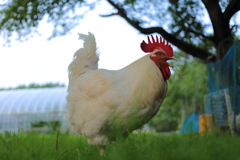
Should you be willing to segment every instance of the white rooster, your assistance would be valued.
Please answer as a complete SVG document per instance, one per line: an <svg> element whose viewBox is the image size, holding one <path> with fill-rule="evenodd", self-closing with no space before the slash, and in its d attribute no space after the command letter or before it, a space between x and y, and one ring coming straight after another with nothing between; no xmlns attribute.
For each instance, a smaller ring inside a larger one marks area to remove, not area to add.
<svg viewBox="0 0 240 160"><path fill-rule="evenodd" d="M114 70L98 69L98 56L94 34L88 33L89 35L79 34L80 37L84 42L83 48L79 49L74 55L73 60L69 66L69 82L67 100L67 105L69 112L69 121L74 131L86 137L89 143L97 146L103 149L106 144L116 138L116 128L123 136L127 136L129 132L139 128L150 120L158 111L167 93L168 85L166 81L171 76L169 66L173 67L166 61L171 59L176 60L173 56L173 51L171 46L166 41L161 38L151 36L151 41L148 36L148 43L142 42L141 45L142 50L149 53L141 58L122 69L118 70Z"/></svg>

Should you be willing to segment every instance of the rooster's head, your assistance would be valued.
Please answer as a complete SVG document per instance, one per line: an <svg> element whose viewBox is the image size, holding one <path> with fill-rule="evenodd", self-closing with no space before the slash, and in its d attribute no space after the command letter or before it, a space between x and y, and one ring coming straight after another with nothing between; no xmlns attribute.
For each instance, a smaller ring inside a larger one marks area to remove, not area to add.
<svg viewBox="0 0 240 160"><path fill-rule="evenodd" d="M157 66L160 69L165 80L168 80L170 77L171 73L169 67L173 67L172 65L167 62L167 60L176 60L176 59L173 55L173 50L172 48L167 41L166 41L161 37L156 36L156 40L151 34L151 40L149 36L146 38L148 38L148 42L147 44L144 40L140 45L142 50L147 53L150 53L150 58Z"/></svg>

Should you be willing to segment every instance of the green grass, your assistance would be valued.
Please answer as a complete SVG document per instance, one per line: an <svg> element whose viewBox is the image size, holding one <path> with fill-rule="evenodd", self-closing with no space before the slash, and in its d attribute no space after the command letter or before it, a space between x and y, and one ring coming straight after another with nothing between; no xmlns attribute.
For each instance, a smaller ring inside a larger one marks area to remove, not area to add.
<svg viewBox="0 0 240 160"><path fill-rule="evenodd" d="M240 137L226 134L208 134L204 136L200 136L197 134L180 134L158 135L156 136L152 134L131 134L128 139L124 141L120 140L109 145L106 148L105 156L100 156L98 148L94 146L89 145L84 137L73 135L63 134L59 134L57 139L56 134L47 135L32 133L26 134L21 131L17 133L6 133L0 136L0 159L3 160L59 160L76 160L74 159L83 160L240 160Z"/></svg>

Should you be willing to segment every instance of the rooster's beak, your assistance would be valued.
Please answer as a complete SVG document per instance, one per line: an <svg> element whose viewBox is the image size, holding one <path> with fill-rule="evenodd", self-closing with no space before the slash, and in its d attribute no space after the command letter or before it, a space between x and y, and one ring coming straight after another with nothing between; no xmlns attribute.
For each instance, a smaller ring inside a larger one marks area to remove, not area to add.
<svg viewBox="0 0 240 160"><path fill-rule="evenodd" d="M177 59L173 56L171 57L166 58L166 60L173 60L177 61Z"/></svg>
<svg viewBox="0 0 240 160"><path fill-rule="evenodd" d="M173 56L171 57L169 57L165 60L173 60L177 61L177 59ZM167 62L166 62L168 65L169 66L173 68L174 68L174 66Z"/></svg>

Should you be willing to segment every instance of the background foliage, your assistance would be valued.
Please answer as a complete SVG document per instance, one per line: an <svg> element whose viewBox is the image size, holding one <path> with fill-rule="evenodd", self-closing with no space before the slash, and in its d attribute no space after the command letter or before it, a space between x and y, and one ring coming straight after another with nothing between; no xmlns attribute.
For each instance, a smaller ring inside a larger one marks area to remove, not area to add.
<svg viewBox="0 0 240 160"><path fill-rule="evenodd" d="M42 84L32 83L28 85L20 85L16 87L4 88L0 88L0 92L2 90L9 90L22 89L37 88L48 88L61 87L65 87L65 84L61 84L57 82L55 83L50 82L48 83Z"/></svg>

